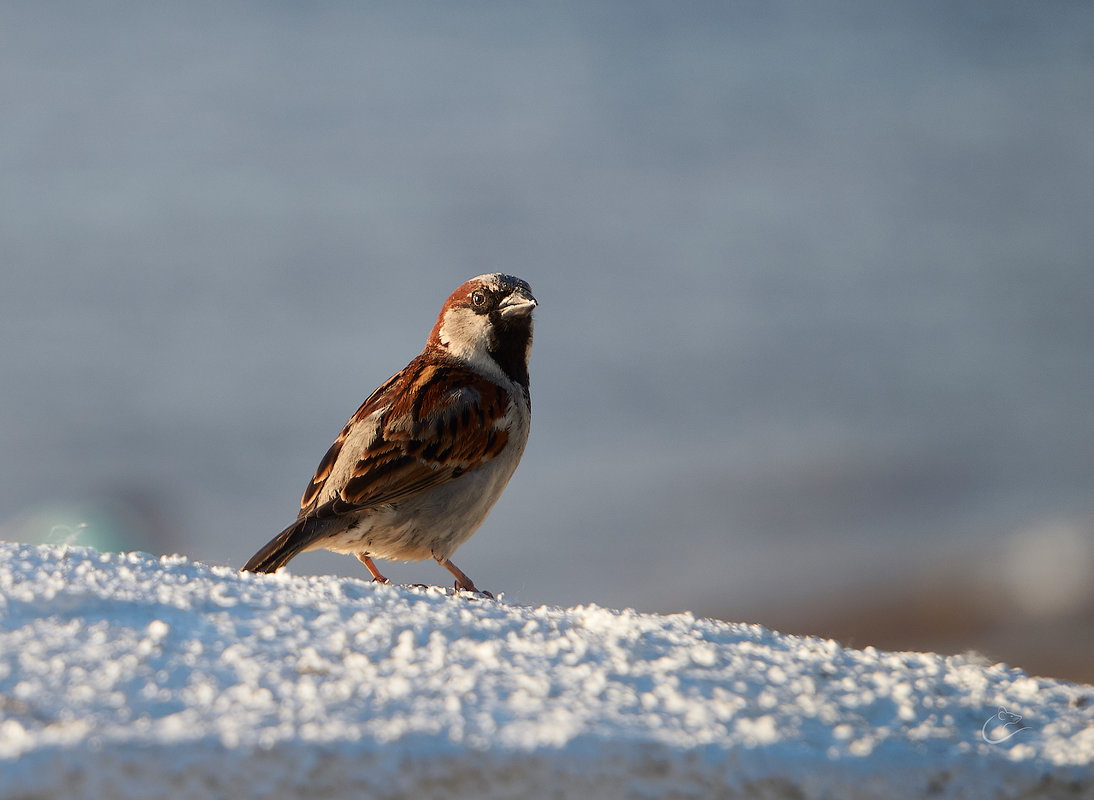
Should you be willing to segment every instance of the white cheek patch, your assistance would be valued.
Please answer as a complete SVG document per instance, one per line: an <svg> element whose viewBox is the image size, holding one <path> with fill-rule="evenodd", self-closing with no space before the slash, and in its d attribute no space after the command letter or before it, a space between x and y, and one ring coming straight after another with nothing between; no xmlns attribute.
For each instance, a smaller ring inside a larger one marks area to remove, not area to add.
<svg viewBox="0 0 1094 800"><path fill-rule="evenodd" d="M490 332L490 323L487 317L464 308L453 308L446 313L438 332L440 343L455 357L464 361L483 374L495 377L503 375L487 349Z"/></svg>
<svg viewBox="0 0 1094 800"><path fill-rule="evenodd" d="M455 354L463 355L466 349L466 342L475 340L473 321L466 318L476 316L462 308L449 310L444 317L439 332L439 337L442 344Z"/></svg>

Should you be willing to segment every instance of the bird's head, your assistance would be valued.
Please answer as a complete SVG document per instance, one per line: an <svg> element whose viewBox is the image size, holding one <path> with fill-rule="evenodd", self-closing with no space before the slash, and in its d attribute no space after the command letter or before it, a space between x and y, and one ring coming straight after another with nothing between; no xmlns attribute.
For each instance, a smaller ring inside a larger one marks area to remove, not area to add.
<svg viewBox="0 0 1094 800"><path fill-rule="evenodd" d="M426 347L438 348L488 375L499 370L511 379L524 387L528 387L528 362L533 333L532 311L538 305L527 282L515 277L499 273L492 273L472 278L456 289L444 303Z"/></svg>

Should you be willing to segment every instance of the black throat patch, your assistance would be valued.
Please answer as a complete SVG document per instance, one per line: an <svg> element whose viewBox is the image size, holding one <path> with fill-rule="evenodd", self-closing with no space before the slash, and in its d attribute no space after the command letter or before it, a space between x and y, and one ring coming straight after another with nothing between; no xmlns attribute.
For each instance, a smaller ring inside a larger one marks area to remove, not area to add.
<svg viewBox="0 0 1094 800"><path fill-rule="evenodd" d="M489 313L492 327L488 350L493 358L505 374L528 393L529 379L527 359L532 336L532 320L528 315L508 320L503 319L499 311Z"/></svg>

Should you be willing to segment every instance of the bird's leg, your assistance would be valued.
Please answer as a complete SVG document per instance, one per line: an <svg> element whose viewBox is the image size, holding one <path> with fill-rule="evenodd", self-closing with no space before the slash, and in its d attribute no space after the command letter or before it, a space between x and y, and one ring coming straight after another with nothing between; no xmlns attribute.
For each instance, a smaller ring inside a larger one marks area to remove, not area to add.
<svg viewBox="0 0 1094 800"><path fill-rule="evenodd" d="M373 581L383 584L389 583L388 579L381 574L375 566L371 558L363 553L357 553L356 555L358 558L366 567L373 576Z"/></svg>
<svg viewBox="0 0 1094 800"><path fill-rule="evenodd" d="M468 591L477 593L493 599L493 595L489 592L480 590L476 588L472 580L448 559L442 561L438 557L437 561L454 575L456 579L455 586L456 590Z"/></svg>

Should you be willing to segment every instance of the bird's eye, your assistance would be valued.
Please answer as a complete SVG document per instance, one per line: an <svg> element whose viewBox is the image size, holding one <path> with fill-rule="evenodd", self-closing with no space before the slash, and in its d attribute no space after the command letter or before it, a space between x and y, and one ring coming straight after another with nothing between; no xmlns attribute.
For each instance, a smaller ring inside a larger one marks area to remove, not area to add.
<svg viewBox="0 0 1094 800"><path fill-rule="evenodd" d="M483 306L486 302L486 297L483 291L474 291L471 296L472 301L475 306Z"/></svg>

